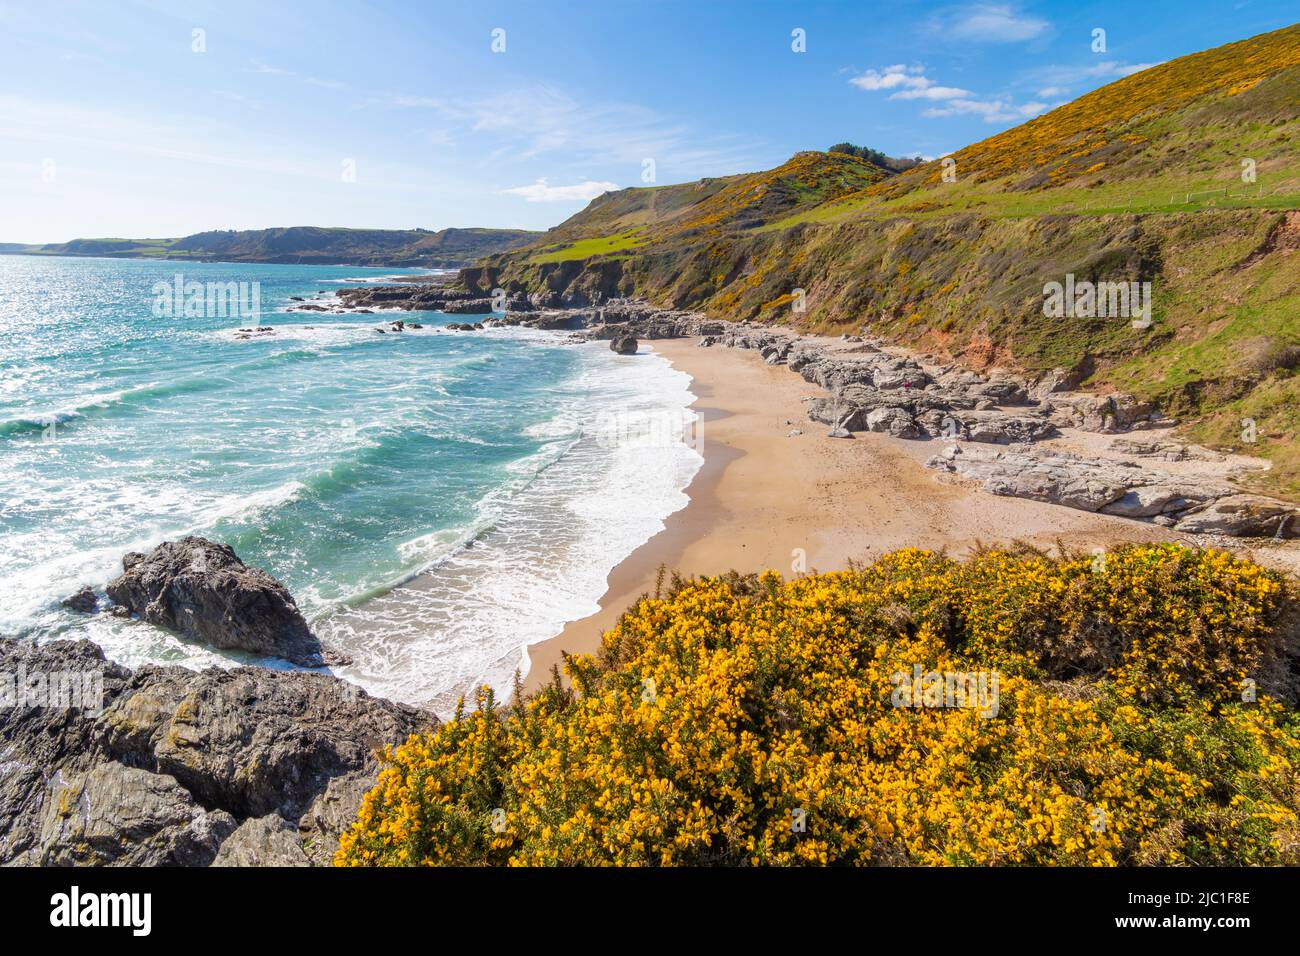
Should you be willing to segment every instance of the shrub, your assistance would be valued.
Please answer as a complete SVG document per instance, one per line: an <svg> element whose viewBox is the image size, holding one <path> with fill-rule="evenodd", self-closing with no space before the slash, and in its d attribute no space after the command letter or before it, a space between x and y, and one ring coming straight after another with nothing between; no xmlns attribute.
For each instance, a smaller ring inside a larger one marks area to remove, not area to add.
<svg viewBox="0 0 1300 956"><path fill-rule="evenodd" d="M1290 371L1300 366L1300 345L1281 342L1266 336L1249 339L1241 344L1241 363L1247 371L1256 375L1265 376L1275 371Z"/></svg>
<svg viewBox="0 0 1300 956"><path fill-rule="evenodd" d="M570 657L571 690L556 681L532 698L503 708L482 690L473 709L393 750L337 856L338 864L609 864L632 865L1297 863L1300 728L1279 673L1291 599L1283 577L1219 552L1168 545L1124 547L1104 556L1050 558L1035 552L987 551L963 564L924 550L901 550L865 567L783 581L777 574L675 580L667 593L642 598L606 636L598 657ZM946 706L902 692L914 671L984 675L994 693L972 706ZM1258 681L1260 697L1242 692L1246 678Z"/></svg>

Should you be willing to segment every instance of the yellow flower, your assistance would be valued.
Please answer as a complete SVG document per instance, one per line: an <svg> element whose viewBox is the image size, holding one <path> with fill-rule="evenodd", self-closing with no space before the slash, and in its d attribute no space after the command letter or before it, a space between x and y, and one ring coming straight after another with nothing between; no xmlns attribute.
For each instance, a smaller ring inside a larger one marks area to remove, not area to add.
<svg viewBox="0 0 1300 956"><path fill-rule="evenodd" d="M774 573L676 581L667 593L638 601L604 638L599 655L570 658L571 691L555 683L519 706L499 707L486 687L443 726L394 748L335 857L339 864L647 865L1010 864L1058 865L1296 863L1300 809L1300 732L1291 706L1268 697L1265 676L1281 658L1283 621L1293 598L1282 577L1221 552L1151 544L1115 550L1100 573L1088 555L1053 559L1031 552L984 551L965 564L916 548L895 552L868 566L785 581ZM935 674L934 705L911 682ZM1259 681L1258 703L1240 699L1247 677Z"/></svg>

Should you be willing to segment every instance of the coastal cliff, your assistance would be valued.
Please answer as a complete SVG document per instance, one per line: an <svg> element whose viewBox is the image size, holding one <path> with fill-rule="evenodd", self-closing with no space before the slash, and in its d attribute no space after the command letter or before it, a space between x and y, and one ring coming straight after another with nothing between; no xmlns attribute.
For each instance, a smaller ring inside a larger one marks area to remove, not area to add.
<svg viewBox="0 0 1300 956"><path fill-rule="evenodd" d="M666 308L700 310L715 318L783 326L805 333L869 335L981 371L1005 367L1032 379L1062 367L1089 391L1125 391L1181 420L1183 439L1271 460L1257 490L1294 499L1300 496L1300 330L1295 319L1300 301L1300 138L1300 26L1293 26L1140 71L1003 133L901 172L838 152L801 153L776 169L723 179L608 193L528 246L491 257L461 271L462 287L484 298L496 288L544 307L588 307L618 297L640 297ZM1147 299L1141 315L1044 307L1051 284L1136 287Z"/></svg>

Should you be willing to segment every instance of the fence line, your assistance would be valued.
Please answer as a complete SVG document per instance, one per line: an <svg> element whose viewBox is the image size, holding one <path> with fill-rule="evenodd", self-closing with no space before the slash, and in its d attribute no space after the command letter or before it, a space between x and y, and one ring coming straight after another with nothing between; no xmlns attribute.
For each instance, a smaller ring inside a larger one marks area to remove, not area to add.
<svg viewBox="0 0 1300 956"><path fill-rule="evenodd" d="M1248 188L1236 193L1231 192L1232 186L1184 193L1184 199L1180 201L1176 194L1170 197L1169 205L1192 205L1194 201L1203 198L1221 197L1225 201L1231 199L1239 200L1260 199L1280 194L1286 191L1300 195L1300 179L1292 179L1281 182L1267 191L1261 183L1253 192ZM1135 196L1102 199L1089 203L1063 203L1060 211L1079 212L1102 209L1114 209L1129 210L1134 208L1138 201ZM1205 205L1214 205L1213 201Z"/></svg>

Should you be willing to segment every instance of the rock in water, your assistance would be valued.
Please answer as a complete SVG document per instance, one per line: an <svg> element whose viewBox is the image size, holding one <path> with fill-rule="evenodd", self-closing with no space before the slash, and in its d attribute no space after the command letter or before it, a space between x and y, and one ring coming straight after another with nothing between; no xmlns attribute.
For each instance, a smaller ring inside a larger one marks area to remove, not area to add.
<svg viewBox="0 0 1300 956"><path fill-rule="evenodd" d="M92 588L84 586L75 593L61 601L62 605L83 614L93 614L97 608L97 598Z"/></svg>
<svg viewBox="0 0 1300 956"><path fill-rule="evenodd" d="M164 542L145 556L135 551L123 557L124 573L106 586L110 598L148 622L180 632L190 638L220 649L235 649L281 658L304 667L348 663L345 656L324 651L286 588L264 571L245 565L230 547L191 535L176 542Z"/></svg>
<svg viewBox="0 0 1300 956"><path fill-rule="evenodd" d="M610 346L612 350L619 354L627 355L636 353L638 346L638 341L633 335L621 335L612 339Z"/></svg>

